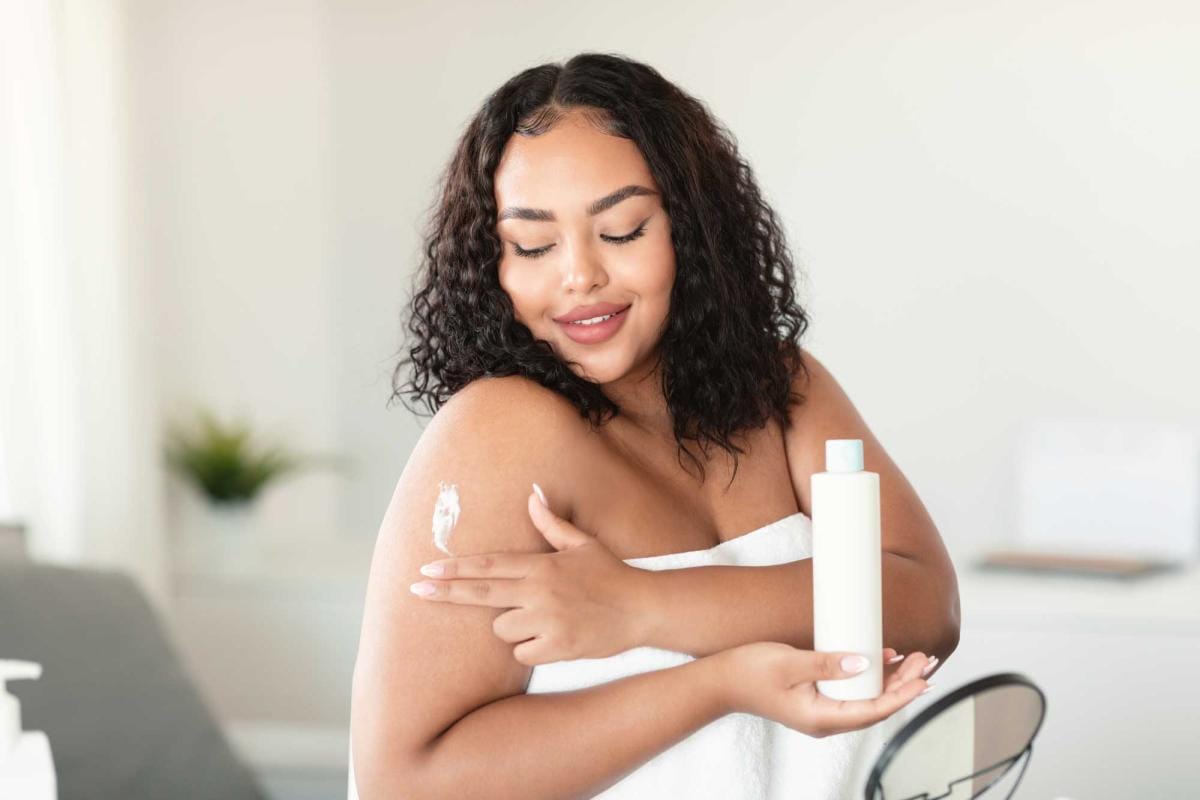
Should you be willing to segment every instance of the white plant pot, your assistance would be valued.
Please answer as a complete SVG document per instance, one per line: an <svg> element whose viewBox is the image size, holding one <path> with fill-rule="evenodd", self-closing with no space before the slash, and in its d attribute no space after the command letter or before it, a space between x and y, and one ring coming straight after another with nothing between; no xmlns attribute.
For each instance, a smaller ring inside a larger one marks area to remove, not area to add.
<svg viewBox="0 0 1200 800"><path fill-rule="evenodd" d="M251 571L257 566L261 548L260 537L256 529L257 507L253 501L244 503L217 503L192 497L184 505L180 541L180 555L183 566L190 571L221 574L241 574Z"/></svg>

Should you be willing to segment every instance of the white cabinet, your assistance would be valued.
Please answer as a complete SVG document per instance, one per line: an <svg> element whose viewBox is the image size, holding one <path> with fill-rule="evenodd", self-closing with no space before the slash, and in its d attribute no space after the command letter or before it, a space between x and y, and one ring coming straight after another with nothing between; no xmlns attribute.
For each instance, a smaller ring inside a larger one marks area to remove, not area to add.
<svg viewBox="0 0 1200 800"><path fill-rule="evenodd" d="M960 646L933 679L937 685L930 699L986 674L1013 671L1029 676L1047 695L1047 718L1034 746L1033 757L1016 796L1034 798L1192 798L1200 796L1200 610L1200 568L1131 580L985 572L959 567L963 626Z"/></svg>
<svg viewBox="0 0 1200 800"><path fill-rule="evenodd" d="M341 785L344 792L349 728L350 691L373 541L333 540L310 537L265 545L257 567L235 575L179 569L174 573L169 624L184 661L241 755L272 786L288 786L288 797L306 796L296 787Z"/></svg>

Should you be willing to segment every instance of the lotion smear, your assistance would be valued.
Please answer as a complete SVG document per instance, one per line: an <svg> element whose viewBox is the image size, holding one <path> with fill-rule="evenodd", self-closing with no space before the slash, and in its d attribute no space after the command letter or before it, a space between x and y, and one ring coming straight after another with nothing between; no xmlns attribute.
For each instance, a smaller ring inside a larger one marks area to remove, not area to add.
<svg viewBox="0 0 1200 800"><path fill-rule="evenodd" d="M432 518L432 528L434 544L442 551L449 555L454 555L448 548L448 542L452 531L457 522L460 512L459 496L455 485L439 481L439 492Z"/></svg>

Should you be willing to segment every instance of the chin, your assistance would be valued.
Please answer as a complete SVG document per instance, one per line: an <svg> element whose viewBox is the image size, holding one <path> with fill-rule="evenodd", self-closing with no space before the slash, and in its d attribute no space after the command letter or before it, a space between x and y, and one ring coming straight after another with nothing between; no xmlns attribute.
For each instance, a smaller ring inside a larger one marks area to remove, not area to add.
<svg viewBox="0 0 1200 800"><path fill-rule="evenodd" d="M616 381L628 372L629 368L628 364L613 364L614 359L610 357L591 357L587 354L574 356L579 366L572 365L571 369L583 379L602 385Z"/></svg>

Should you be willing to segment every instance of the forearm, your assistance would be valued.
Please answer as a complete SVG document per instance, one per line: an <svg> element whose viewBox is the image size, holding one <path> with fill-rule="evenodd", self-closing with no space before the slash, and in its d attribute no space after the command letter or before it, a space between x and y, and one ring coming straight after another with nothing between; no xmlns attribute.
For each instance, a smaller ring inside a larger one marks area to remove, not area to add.
<svg viewBox="0 0 1200 800"><path fill-rule="evenodd" d="M812 558L766 567L710 566L642 572L646 617L642 644L687 653L699 657L754 641L778 641L803 649L813 649ZM957 584L948 585L918 561L885 551L881 564L883 608L883 645L904 653L919 651L945 659L958 643Z"/></svg>
<svg viewBox="0 0 1200 800"><path fill-rule="evenodd" d="M409 781L378 793L378 797L473 798L534 800L544 798L587 798L599 793L648 760L699 729L729 713L722 686L721 663L715 658L704 658L673 667L627 677L584 689L556 693L514 695L488 704L463 717L432 742L415 767L417 793L412 793Z"/></svg>

